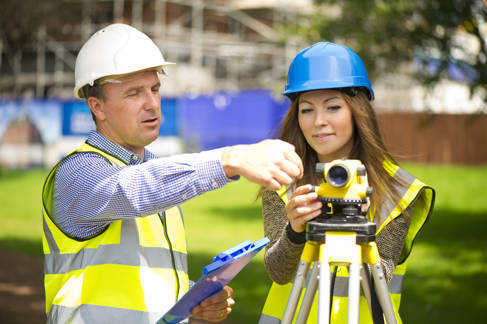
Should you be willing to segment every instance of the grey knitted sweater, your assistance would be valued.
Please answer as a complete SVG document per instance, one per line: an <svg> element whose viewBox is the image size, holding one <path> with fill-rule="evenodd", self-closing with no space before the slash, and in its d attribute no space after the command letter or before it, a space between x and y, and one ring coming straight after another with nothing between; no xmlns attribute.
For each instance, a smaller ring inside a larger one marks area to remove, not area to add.
<svg viewBox="0 0 487 324"><path fill-rule="evenodd" d="M288 223L285 208L285 204L275 191L264 190L262 194L262 198L264 229L265 235L269 238L270 242L266 247L265 256L265 265L270 278L275 282L279 284L284 284L290 282L294 279L304 244L293 242L293 237L285 230ZM381 259L381 263L385 273L387 283L391 280L394 269L398 262L400 255L409 227L410 219L401 214L389 223L376 237L376 241Z"/></svg>

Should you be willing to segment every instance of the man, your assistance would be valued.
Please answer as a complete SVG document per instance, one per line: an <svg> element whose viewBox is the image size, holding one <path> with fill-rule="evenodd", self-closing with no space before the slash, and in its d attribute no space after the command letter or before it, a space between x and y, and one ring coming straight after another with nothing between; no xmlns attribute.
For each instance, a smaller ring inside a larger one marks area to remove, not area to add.
<svg viewBox="0 0 487 324"><path fill-rule="evenodd" d="M46 313L49 323L153 323L173 305L188 289L186 239L179 204L205 192L219 188L241 176L274 190L302 175L302 164L292 145L276 140L267 140L253 145L239 145L193 154L186 154L165 158L157 158L144 148L158 137L161 117L159 72L167 65L159 49L145 34L128 25L113 24L95 33L82 47L76 60L74 93L77 98L85 99L94 117L96 128L89 136L86 142L56 165L47 177L43 190ZM192 316L213 322L220 321L227 317L234 303L230 286L205 300L192 311Z"/></svg>

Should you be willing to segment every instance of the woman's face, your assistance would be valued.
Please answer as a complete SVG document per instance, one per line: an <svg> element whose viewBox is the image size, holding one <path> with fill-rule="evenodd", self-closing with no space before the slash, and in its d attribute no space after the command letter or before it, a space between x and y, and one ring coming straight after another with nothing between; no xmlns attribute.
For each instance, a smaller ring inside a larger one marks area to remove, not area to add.
<svg viewBox="0 0 487 324"><path fill-rule="evenodd" d="M353 145L353 127L352 112L350 107L345 101L341 92L327 89L328 90L317 90L303 93L299 96L298 103L298 115L299 125L305 138L308 143L317 153L320 162L327 162L344 157L348 157L351 152Z"/></svg>

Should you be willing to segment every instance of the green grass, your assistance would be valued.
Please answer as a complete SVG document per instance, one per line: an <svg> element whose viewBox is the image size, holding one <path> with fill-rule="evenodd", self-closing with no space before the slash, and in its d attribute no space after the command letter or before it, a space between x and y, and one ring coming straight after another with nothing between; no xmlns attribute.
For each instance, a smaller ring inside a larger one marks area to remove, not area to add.
<svg viewBox="0 0 487 324"><path fill-rule="evenodd" d="M42 169L37 169L26 172L24 171L11 171L0 169L0 248L23 252L34 255L42 255L41 233L42 229L42 205L41 195L43 182L49 171Z"/></svg>
<svg viewBox="0 0 487 324"><path fill-rule="evenodd" d="M423 181L436 189L437 195L434 213L422 232L413 249L405 282L401 314L406 323L475 323L484 321L483 317L487 312L487 252L487 166L474 167L439 166L410 164L404 167ZM196 281L200 276L202 267L208 263L215 254L247 239L254 241L263 237L260 201L255 201L257 187L243 179L220 190L207 193L182 205L185 217L190 253L190 277ZM25 253L41 255L41 187L48 170L34 170L26 172L0 170L0 247ZM251 262L230 284L235 290L236 305L227 323L256 323L270 283L263 264L261 251Z"/></svg>
<svg viewBox="0 0 487 324"><path fill-rule="evenodd" d="M485 321L484 317L487 312L487 254L487 166L473 167L428 166L411 165L406 168L422 180L435 188L437 196L434 213L419 238L409 263L408 274L405 279L404 296L401 312L409 323L479 323Z"/></svg>

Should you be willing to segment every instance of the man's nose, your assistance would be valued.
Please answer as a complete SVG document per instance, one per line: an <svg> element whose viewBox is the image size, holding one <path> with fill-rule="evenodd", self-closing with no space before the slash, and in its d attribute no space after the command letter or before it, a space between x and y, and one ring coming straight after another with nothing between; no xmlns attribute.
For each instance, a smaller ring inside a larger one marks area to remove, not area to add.
<svg viewBox="0 0 487 324"><path fill-rule="evenodd" d="M145 99L144 108L149 110L152 109L156 109L160 107L160 95L157 93L153 93L152 91L148 91L148 92L145 97Z"/></svg>

